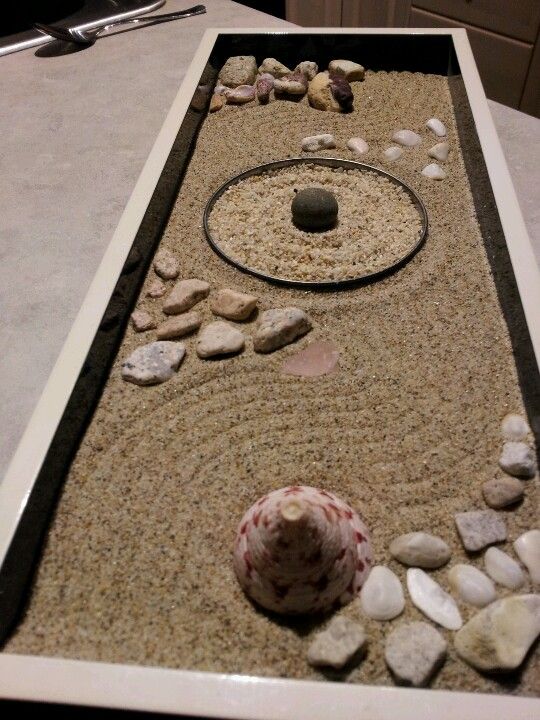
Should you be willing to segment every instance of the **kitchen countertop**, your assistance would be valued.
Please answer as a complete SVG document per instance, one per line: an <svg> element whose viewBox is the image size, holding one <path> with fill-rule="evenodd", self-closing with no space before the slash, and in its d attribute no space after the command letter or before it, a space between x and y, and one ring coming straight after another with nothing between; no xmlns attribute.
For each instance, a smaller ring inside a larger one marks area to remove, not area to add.
<svg viewBox="0 0 540 720"><path fill-rule="evenodd" d="M0 76L0 135L2 142L0 192L0 306L2 310L0 380L2 432L0 438L0 478L4 472L36 404L147 157L206 27L286 27L290 24L227 0L210 0L205 15L103 38L92 47L69 55L47 56L46 46L0 58L2 69ZM538 196L540 157L540 120L490 101L491 110L539 263L540 259L540 214ZM167 11L191 6L189 0L167 2Z"/></svg>

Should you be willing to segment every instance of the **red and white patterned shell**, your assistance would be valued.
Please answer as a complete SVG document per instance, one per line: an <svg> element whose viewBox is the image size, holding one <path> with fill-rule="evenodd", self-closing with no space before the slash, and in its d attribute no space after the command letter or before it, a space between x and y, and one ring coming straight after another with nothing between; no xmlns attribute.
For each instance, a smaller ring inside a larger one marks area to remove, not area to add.
<svg viewBox="0 0 540 720"><path fill-rule="evenodd" d="M293 486L280 489L262 497L246 512L239 525L233 553L234 567L239 583L248 596L266 609L285 614L313 613L330 609L333 605L346 604L356 596L365 581L373 563L373 559L368 530L361 518L344 502L330 492L307 486Z"/></svg>

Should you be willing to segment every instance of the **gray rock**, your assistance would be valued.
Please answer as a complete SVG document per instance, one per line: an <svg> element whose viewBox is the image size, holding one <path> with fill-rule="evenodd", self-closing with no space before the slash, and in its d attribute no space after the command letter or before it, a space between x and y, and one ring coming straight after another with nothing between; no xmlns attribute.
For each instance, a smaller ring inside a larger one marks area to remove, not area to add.
<svg viewBox="0 0 540 720"><path fill-rule="evenodd" d="M524 485L519 479L505 476L505 477L491 479L483 483L482 487L482 491L485 502L492 508L499 509L513 504L521 500L524 494Z"/></svg>
<svg viewBox="0 0 540 720"><path fill-rule="evenodd" d="M419 687L427 685L431 679L444 662L447 651L447 644L444 638L436 629L424 622L412 622L398 627L387 636L385 646L385 659L387 664L399 683Z"/></svg>
<svg viewBox="0 0 540 720"><path fill-rule="evenodd" d="M440 538L424 532L414 532L399 536L392 541L389 548L391 555L401 563L407 566L433 569L440 567L450 560L451 551L448 545Z"/></svg>
<svg viewBox="0 0 540 720"><path fill-rule="evenodd" d="M177 278L179 274L179 269L177 261L170 251L163 249L158 252L154 261L154 269L157 275L166 280L169 280Z"/></svg>
<svg viewBox="0 0 540 720"><path fill-rule="evenodd" d="M253 313L256 308L258 300L257 297L225 288L218 291L210 296L210 307L212 312L216 315L232 320L238 321L245 320Z"/></svg>
<svg viewBox="0 0 540 720"><path fill-rule="evenodd" d="M503 448L499 463L501 469L511 475L526 478L531 478L535 476L537 468L534 450L525 443L521 442L508 441L503 444Z"/></svg>
<svg viewBox="0 0 540 720"><path fill-rule="evenodd" d="M467 551L475 552L480 550L489 545L506 540L507 534L505 523L501 516L491 510L474 511L455 514L455 523L463 545Z"/></svg>
<svg viewBox="0 0 540 720"><path fill-rule="evenodd" d="M180 338L198 329L202 323L202 318L199 313L192 311L172 317L161 324L158 328L156 333L159 340L164 340Z"/></svg>
<svg viewBox="0 0 540 720"><path fill-rule="evenodd" d="M293 342L299 337L310 331L312 326L311 321L302 309L292 307L281 309L270 309L261 314L259 324L253 338L254 350L260 353L269 353Z"/></svg>
<svg viewBox="0 0 540 720"><path fill-rule="evenodd" d="M186 311L208 296L210 289L210 285L206 282L196 279L187 279L178 281L165 301L163 307L164 314L178 314Z"/></svg>
<svg viewBox="0 0 540 720"><path fill-rule="evenodd" d="M304 61L299 63L294 70L295 73L299 72L305 75L308 80L312 80L316 76L318 72L318 66L315 62L309 61Z"/></svg>
<svg viewBox="0 0 540 720"><path fill-rule="evenodd" d="M162 281L156 279L156 280L152 281L149 286L146 293L147 297L156 298L162 297L165 293L167 289L166 285Z"/></svg>
<svg viewBox="0 0 540 720"><path fill-rule="evenodd" d="M257 73L257 64L254 56L233 56L226 61L220 72L218 77L221 83L226 86L231 88L235 88L241 85L250 85L254 83Z"/></svg>
<svg viewBox="0 0 540 720"><path fill-rule="evenodd" d="M121 371L123 379L134 384L144 386L162 383L170 379L178 369L185 355L185 348L183 344L165 341L156 341L138 348L123 362Z"/></svg>
<svg viewBox="0 0 540 720"><path fill-rule="evenodd" d="M131 315L131 322L135 332L143 332L156 328L156 323L149 313L143 310L135 310Z"/></svg>
<svg viewBox="0 0 540 720"><path fill-rule="evenodd" d="M363 627L345 617L338 616L333 618L326 629L316 635L308 650L307 658L310 665L315 666L328 666L338 669L343 668L357 653L365 647L366 637Z"/></svg>
<svg viewBox="0 0 540 720"><path fill-rule="evenodd" d="M228 323L221 321L216 321L206 326L201 332L198 338L196 348L197 355L203 359L226 355L236 354L242 351L245 345L245 338L242 332Z"/></svg>
<svg viewBox="0 0 540 720"><path fill-rule="evenodd" d="M503 671L514 670L520 666L528 651L540 632L540 595L530 595L513 596L496 601L477 613L455 636L455 647L460 657L475 668L482 671Z"/></svg>
<svg viewBox="0 0 540 720"><path fill-rule="evenodd" d="M302 150L306 152L318 152L319 150L335 148L335 140L332 134L325 133L313 136L304 137L302 141Z"/></svg>
<svg viewBox="0 0 540 720"><path fill-rule="evenodd" d="M306 230L320 230L329 228L336 224L338 213L338 203L336 197L332 192L319 188L306 188L296 193L291 205L293 222L299 227Z"/></svg>
<svg viewBox="0 0 540 720"><path fill-rule="evenodd" d="M507 414L503 419L501 426L501 434L504 441L523 441L531 431L529 426L525 419L519 415L515 414Z"/></svg>

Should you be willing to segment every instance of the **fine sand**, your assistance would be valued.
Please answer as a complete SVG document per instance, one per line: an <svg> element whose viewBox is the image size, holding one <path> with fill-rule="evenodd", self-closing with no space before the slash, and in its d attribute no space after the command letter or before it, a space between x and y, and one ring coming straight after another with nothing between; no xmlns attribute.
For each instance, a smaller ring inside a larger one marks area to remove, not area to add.
<svg viewBox="0 0 540 720"><path fill-rule="evenodd" d="M161 386L142 388L121 381L120 362L136 347L156 337L154 332L138 336L129 328L94 417L72 467L51 528L27 613L5 648L9 652L270 676L323 679L326 675L306 665L306 651L319 620L288 622L259 613L244 597L232 573L231 550L238 521L249 505L266 492L295 482L317 486L337 494L361 513L371 529L376 563L387 563L405 581L405 570L389 557L388 544L399 533L421 529L441 535L453 549L451 564L469 560L481 568L481 557L467 558L455 532L453 513L482 508L481 483L497 474L501 419L508 411L524 413L508 333L501 314L479 230L460 152L447 79L435 75L367 73L365 82L354 84L356 112L346 115L319 112L302 102L275 101L266 106L227 107L206 120L162 243L180 259L182 276L206 279L214 288L230 287L259 296L262 308L296 305L310 313L315 329L297 343L269 356L254 354L250 342L242 356L209 363L196 358L193 338L186 340L187 356L176 377ZM426 245L398 273L368 286L330 294L277 288L240 273L213 254L203 237L201 219L206 199L227 178L256 164L300 154L301 137L331 131L339 147L320 154L354 158L345 143L352 136L363 136L371 146L365 161L376 165L394 130L408 127L422 134L423 143L386 168L408 182L426 202L431 228ZM530 656L522 673L506 681L483 677L456 658L451 632L440 629L449 642L448 660L433 682L433 688L540 694L539 652ZM424 619L408 600L404 616L385 624L363 620L357 602L341 611L365 624L369 639L367 658L355 668L334 676L356 683L393 684L383 659L384 636L403 621ZM311 380L279 375L283 360L316 339L334 342L341 350L340 369L333 375ZM434 182L419 174L436 139L423 125L433 115L447 124L451 149L445 181ZM525 499L519 508L504 512L510 540L501 547L511 553L511 540L537 524L538 480L527 481ZM143 288L138 305L160 319L162 300L147 299ZM448 589L447 568L432 573ZM207 301L197 307L210 319ZM252 334L253 322L244 324L245 333ZM465 620L473 612L461 605Z"/></svg>

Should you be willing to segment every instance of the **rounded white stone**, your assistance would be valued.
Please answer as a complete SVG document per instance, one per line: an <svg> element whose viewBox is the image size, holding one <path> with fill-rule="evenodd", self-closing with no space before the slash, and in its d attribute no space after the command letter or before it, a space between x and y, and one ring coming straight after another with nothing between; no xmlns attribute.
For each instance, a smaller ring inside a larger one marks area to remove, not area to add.
<svg viewBox="0 0 540 720"><path fill-rule="evenodd" d="M430 163L422 169L421 174L431 179L437 180L441 180L446 178L446 172L436 163Z"/></svg>
<svg viewBox="0 0 540 720"><path fill-rule="evenodd" d="M170 379L178 369L185 354L184 344L167 341L156 341L136 348L122 364L122 378L128 382L143 386L162 383Z"/></svg>
<svg viewBox="0 0 540 720"><path fill-rule="evenodd" d="M462 601L477 607L483 607L496 600L496 591L492 580L477 568L471 565L463 564L457 564L449 570L448 575L449 583L453 591L457 593Z"/></svg>
<svg viewBox="0 0 540 720"><path fill-rule="evenodd" d="M406 129L395 131L392 137L393 141L401 145L410 147L419 145L422 141L422 137L413 131Z"/></svg>
<svg viewBox="0 0 540 720"><path fill-rule="evenodd" d="M525 419L521 416L516 414L507 414L503 419L501 423L501 432L502 438L506 441L523 441L531 431L529 426Z"/></svg>
<svg viewBox="0 0 540 720"><path fill-rule="evenodd" d="M449 559L451 555L451 551L448 545L439 537L423 532L413 532L399 536L392 541L389 548L391 555L401 563L409 566L433 569L444 565Z"/></svg>
<svg viewBox="0 0 540 720"><path fill-rule="evenodd" d="M435 145L428 151L428 155L433 158L441 162L445 162L448 158L449 152L449 142L442 142Z"/></svg>
<svg viewBox="0 0 540 720"><path fill-rule="evenodd" d="M527 568L534 583L540 583L540 530L534 529L524 533L513 543L515 551L522 562Z"/></svg>
<svg viewBox="0 0 540 720"><path fill-rule="evenodd" d="M348 149L356 153L361 155L367 153L369 149L367 142L363 138L355 137L348 140L347 145Z"/></svg>
<svg viewBox="0 0 540 720"><path fill-rule="evenodd" d="M447 133L445 125L439 119L435 118L430 118L426 123L426 127L432 131L436 136L440 137L444 137Z"/></svg>
<svg viewBox="0 0 540 720"><path fill-rule="evenodd" d="M318 135L304 137L301 144L302 146L302 150L308 152L315 152L324 149L336 148L334 135L326 133Z"/></svg>
<svg viewBox="0 0 540 720"><path fill-rule="evenodd" d="M393 619L403 612L405 604L404 594L399 578L388 568L384 566L374 566L370 572L361 590L360 599L362 610L369 618L382 621Z"/></svg>
<svg viewBox="0 0 540 720"><path fill-rule="evenodd" d="M410 568L407 572L407 587L414 605L433 621L450 630L458 630L462 625L462 619L458 608L454 600L441 586L422 570L417 568Z"/></svg>
<svg viewBox="0 0 540 720"><path fill-rule="evenodd" d="M525 581L524 573L518 563L507 554L495 547L491 547L486 552L484 556L484 564L487 574L497 583L513 590L517 589L523 585Z"/></svg>
<svg viewBox="0 0 540 720"><path fill-rule="evenodd" d="M398 159L403 153L403 149L399 147L395 146L391 146L383 151L382 155L384 160L389 161L387 162L392 162Z"/></svg>
<svg viewBox="0 0 540 720"><path fill-rule="evenodd" d="M507 473L514 476L528 478L532 478L536 473L536 459L533 449L523 442L506 441L503 445L503 449L499 461L499 466Z"/></svg>

